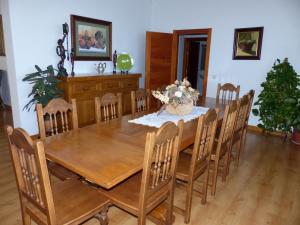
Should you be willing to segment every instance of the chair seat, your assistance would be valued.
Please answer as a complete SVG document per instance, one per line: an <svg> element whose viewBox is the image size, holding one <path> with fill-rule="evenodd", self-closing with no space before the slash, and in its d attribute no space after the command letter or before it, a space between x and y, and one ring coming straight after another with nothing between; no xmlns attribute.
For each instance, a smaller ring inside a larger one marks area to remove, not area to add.
<svg viewBox="0 0 300 225"><path fill-rule="evenodd" d="M211 154L211 160L215 161L216 159L216 155L218 143L218 140L215 140L213 146ZM226 153L227 151L228 150L221 147L219 159L220 161Z"/></svg>
<svg viewBox="0 0 300 225"><path fill-rule="evenodd" d="M188 181L189 177L190 164L192 157L193 156L189 153L180 153L178 161L176 174L176 178L184 181Z"/></svg>
<svg viewBox="0 0 300 225"><path fill-rule="evenodd" d="M189 176L191 163L192 155L189 153L181 153L179 156L179 157L176 174L176 178L183 181L188 181L190 180ZM194 174L194 178L196 178L203 173L204 173L207 166L207 165L206 161L204 161L202 162L196 166Z"/></svg>
<svg viewBox="0 0 300 225"><path fill-rule="evenodd" d="M131 213L132 214L137 216L139 208L138 209L139 204L140 188L141 186L142 172L139 172L120 184L113 188L108 190L101 188L98 189L100 193L104 194L106 196L110 199L112 203L121 208ZM167 197L168 193L167 186L158 192L160 193L155 193L151 194L146 205L146 211L149 212L160 203L164 201Z"/></svg>
<svg viewBox="0 0 300 225"><path fill-rule="evenodd" d="M108 198L102 195L96 190L91 188L77 180L69 180L67 181L56 181L52 183L52 187L54 203L55 211L57 220L57 224L65 225L68 224L79 224L90 218L94 214L102 208L106 206L109 202ZM36 216L43 222L47 225L47 221L45 215L37 211L36 207L30 207L30 203L28 205L29 210L33 211Z"/></svg>
<svg viewBox="0 0 300 225"><path fill-rule="evenodd" d="M52 175L56 176L57 177L63 181L71 179L78 179L79 177L79 176L71 171L56 163L52 161L47 161L47 165L48 169Z"/></svg>

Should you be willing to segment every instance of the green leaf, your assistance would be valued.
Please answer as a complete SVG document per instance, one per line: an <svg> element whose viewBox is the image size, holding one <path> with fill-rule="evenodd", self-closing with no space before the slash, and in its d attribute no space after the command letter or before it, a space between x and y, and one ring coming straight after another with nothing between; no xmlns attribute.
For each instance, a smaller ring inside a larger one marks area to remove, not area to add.
<svg viewBox="0 0 300 225"><path fill-rule="evenodd" d="M258 109L253 109L252 112L254 116L258 116L259 114L259 113Z"/></svg>

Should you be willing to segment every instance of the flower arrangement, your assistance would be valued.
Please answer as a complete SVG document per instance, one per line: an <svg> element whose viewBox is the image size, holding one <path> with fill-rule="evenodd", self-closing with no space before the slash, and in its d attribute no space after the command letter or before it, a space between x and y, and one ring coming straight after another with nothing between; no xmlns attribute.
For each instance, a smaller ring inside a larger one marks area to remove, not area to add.
<svg viewBox="0 0 300 225"><path fill-rule="evenodd" d="M164 91L152 91L152 95L166 105L167 105L167 111L168 111L173 114L185 114L189 113L192 109L193 104L198 98L199 92L191 87L191 86L190 82L186 79L182 80L184 81L180 81L176 80L174 84L168 85ZM171 108L176 108L185 107L188 105L190 106L188 110L183 110L185 111L179 110L183 113L177 112L171 112Z"/></svg>

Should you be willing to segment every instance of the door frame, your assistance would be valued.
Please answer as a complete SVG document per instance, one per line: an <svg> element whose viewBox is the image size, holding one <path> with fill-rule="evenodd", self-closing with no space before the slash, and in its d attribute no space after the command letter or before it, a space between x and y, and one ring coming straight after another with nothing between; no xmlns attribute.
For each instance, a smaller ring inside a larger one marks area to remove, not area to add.
<svg viewBox="0 0 300 225"><path fill-rule="evenodd" d="M202 98L206 98L207 85L208 77L210 49L211 43L212 28L208 28L204 29L194 29L178 30L174 30L173 33L172 49L171 70L171 83L173 83L176 79L177 75L178 55L178 48L179 42L178 44L179 36L182 35L207 35L207 46L205 58L205 68L203 84L204 84Z"/></svg>

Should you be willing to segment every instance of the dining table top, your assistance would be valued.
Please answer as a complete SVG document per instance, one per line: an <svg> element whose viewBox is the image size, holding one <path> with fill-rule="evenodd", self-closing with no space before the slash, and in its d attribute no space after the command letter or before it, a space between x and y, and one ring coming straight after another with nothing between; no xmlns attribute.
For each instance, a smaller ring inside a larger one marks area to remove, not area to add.
<svg viewBox="0 0 300 225"><path fill-rule="evenodd" d="M157 128L128 122L128 121L137 117L129 114L123 117L100 124L94 124L46 138L44 142L46 155L47 159L51 160L78 174L87 180L104 188L109 189L131 176L143 168L144 153L146 137L147 132L152 132L157 130ZM195 133L197 125L197 120L193 120L185 123L180 150L182 150L194 143ZM201 106L211 108L220 108L220 122L222 119L225 106L222 104L218 104L214 98L206 98L204 102L200 103Z"/></svg>

